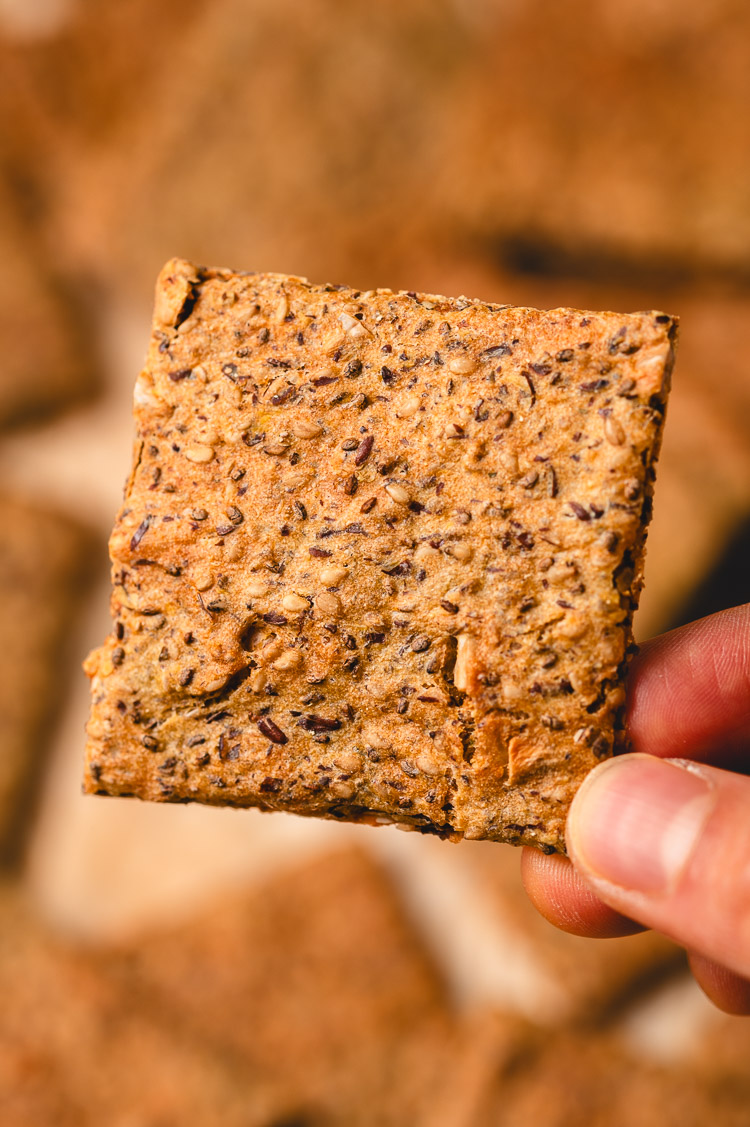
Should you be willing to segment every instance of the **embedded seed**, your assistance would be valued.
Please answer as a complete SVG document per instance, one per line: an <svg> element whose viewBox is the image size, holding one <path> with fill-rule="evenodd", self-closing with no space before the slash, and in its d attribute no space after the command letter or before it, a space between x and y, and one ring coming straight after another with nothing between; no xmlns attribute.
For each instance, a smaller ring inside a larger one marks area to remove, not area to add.
<svg viewBox="0 0 750 1127"><path fill-rule="evenodd" d="M336 616L340 610L340 601L337 596L328 592L323 592L315 598L315 605L320 612L328 616Z"/></svg>
<svg viewBox="0 0 750 1127"><path fill-rule="evenodd" d="M392 746L392 741L390 737L382 732L377 723L371 723L362 730L362 738L367 746L376 750L389 750Z"/></svg>
<svg viewBox="0 0 750 1127"><path fill-rule="evenodd" d="M410 500L409 494L407 492L403 487L397 484L386 484L385 490L394 502L400 505L408 505Z"/></svg>
<svg viewBox="0 0 750 1127"><path fill-rule="evenodd" d="M450 372L457 374L468 374L474 371L476 367L475 361L470 357L466 355L454 357L449 361L447 366Z"/></svg>
<svg viewBox="0 0 750 1127"><path fill-rule="evenodd" d="M457 655L453 673L454 687L461 691L469 691L477 646L476 640L469 635L462 635L457 636Z"/></svg>
<svg viewBox="0 0 750 1127"><path fill-rule="evenodd" d="M440 555L439 550L428 543L422 543L416 550L414 554L414 559L418 562L423 562L429 560L434 559Z"/></svg>
<svg viewBox="0 0 750 1127"><path fill-rule="evenodd" d="M403 401L396 409L395 413L397 417L402 418L410 417L418 411L420 406L420 399L416 396L410 396Z"/></svg>
<svg viewBox="0 0 750 1127"><path fill-rule="evenodd" d="M463 437L464 431L462 427L458 424L450 421L445 428L443 434L446 439L454 439Z"/></svg>
<svg viewBox="0 0 750 1127"><path fill-rule="evenodd" d="M263 452L268 455L283 455L287 453L288 449L288 444L281 442L273 443L263 447Z"/></svg>
<svg viewBox="0 0 750 1127"><path fill-rule="evenodd" d="M264 717L257 721L257 727L272 743L282 745L288 743L288 738L284 732L268 717Z"/></svg>
<svg viewBox="0 0 750 1127"><path fill-rule="evenodd" d="M267 675L263 670L259 670L250 677L250 684L251 690L255 693L259 693L263 691L268 681Z"/></svg>
<svg viewBox="0 0 750 1127"><path fill-rule="evenodd" d="M217 678L206 683L203 688L203 692L210 693L216 692L224 687L225 683L225 678Z"/></svg>
<svg viewBox="0 0 750 1127"><path fill-rule="evenodd" d="M508 450L501 450L498 459L502 467L510 474L514 474L518 472L519 467L517 455L513 452Z"/></svg>
<svg viewBox="0 0 750 1127"><path fill-rule="evenodd" d="M278 323L282 323L285 319L289 311L289 304L287 294L282 294L279 299L277 304L274 309L273 314L273 320Z"/></svg>
<svg viewBox="0 0 750 1127"><path fill-rule="evenodd" d="M638 378L645 375L649 376L660 370L667 364L671 347L668 343L641 350L634 364Z"/></svg>
<svg viewBox="0 0 750 1127"><path fill-rule="evenodd" d="M196 444L188 447L183 452L185 457L190 461L196 463L209 463L214 457L215 452L213 447L209 446Z"/></svg>
<svg viewBox="0 0 750 1127"><path fill-rule="evenodd" d="M340 314L339 321L344 331L352 338L358 338L369 334L369 329L368 331L361 321L344 312Z"/></svg>
<svg viewBox="0 0 750 1127"><path fill-rule="evenodd" d="M473 557L473 550L469 544L458 542L460 543L450 544L444 548L447 554L462 562L467 562Z"/></svg>
<svg viewBox="0 0 750 1127"><path fill-rule="evenodd" d="M624 444L626 436L623 428L619 421L609 415L604 418L604 433L606 438L609 443L615 446L620 446Z"/></svg>
<svg viewBox="0 0 750 1127"><path fill-rule="evenodd" d="M273 668L282 671L288 671L296 668L302 663L302 655L297 650L288 650L283 653L273 663Z"/></svg>
<svg viewBox="0 0 750 1127"><path fill-rule="evenodd" d="M430 648L431 640L427 635L419 635L411 642L411 648L413 652L420 653L425 652Z"/></svg>
<svg viewBox="0 0 750 1127"><path fill-rule="evenodd" d="M338 781L331 784L329 790L333 796L342 800L349 800L354 796L356 788L353 783L346 781Z"/></svg>
<svg viewBox="0 0 750 1127"><path fill-rule="evenodd" d="M282 607L287 611L291 613L297 613L308 609L309 605L308 601L295 593L291 593L284 596L282 600Z"/></svg>
<svg viewBox="0 0 750 1127"><path fill-rule="evenodd" d="M443 770L437 761L433 758L425 754L421 754L415 758L415 766L424 774L431 776L437 776L441 774Z"/></svg>
<svg viewBox="0 0 750 1127"><path fill-rule="evenodd" d="M339 754L334 761L334 765L343 771L348 773L356 771L361 767L362 757L358 753L351 751L346 751Z"/></svg>
<svg viewBox="0 0 750 1127"><path fill-rule="evenodd" d="M316 423L300 419L291 421L290 428L295 436L301 439L310 439L318 436L322 434L323 428Z"/></svg>
<svg viewBox="0 0 750 1127"><path fill-rule="evenodd" d="M336 586L346 578L348 577L349 573L345 567L333 566L322 569L320 573L320 579L324 586L328 587L332 586Z"/></svg>
<svg viewBox="0 0 750 1127"><path fill-rule="evenodd" d="M213 575L207 572L199 573L194 577L193 582L194 585L199 592L202 592L210 589L214 581Z"/></svg>

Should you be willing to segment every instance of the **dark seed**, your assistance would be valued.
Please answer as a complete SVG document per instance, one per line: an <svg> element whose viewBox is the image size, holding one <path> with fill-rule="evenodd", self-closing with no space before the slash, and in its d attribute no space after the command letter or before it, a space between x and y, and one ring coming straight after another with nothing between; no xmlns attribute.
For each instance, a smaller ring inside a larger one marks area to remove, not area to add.
<svg viewBox="0 0 750 1127"><path fill-rule="evenodd" d="M118 646L113 649L111 657L112 663L113 665L117 666L121 665L125 657L125 652L123 648Z"/></svg>
<svg viewBox="0 0 750 1127"><path fill-rule="evenodd" d="M411 644L411 647L414 652L419 653L427 651L430 647L431 643L431 639L425 635L418 635Z"/></svg>
<svg viewBox="0 0 750 1127"><path fill-rule="evenodd" d="M266 777L260 784L259 790L263 793L277 793L281 788L282 784L282 780L271 777Z"/></svg>
<svg viewBox="0 0 750 1127"><path fill-rule="evenodd" d="M288 738L282 730L268 717L263 717L257 721L257 726L261 733L269 739L273 743L279 745L283 745L288 742Z"/></svg>
<svg viewBox="0 0 750 1127"><path fill-rule="evenodd" d="M355 474L352 474L345 479L343 487L345 494L352 497L356 492L358 487L358 480Z"/></svg>
<svg viewBox="0 0 750 1127"><path fill-rule="evenodd" d="M458 613L459 607L455 604L447 600L441 600L440 603L441 607L449 613L454 614Z"/></svg>
<svg viewBox="0 0 750 1127"><path fill-rule="evenodd" d="M570 501L569 504L577 518L583 521L589 521L591 518L591 514L586 510L584 506L579 503L574 501Z"/></svg>
<svg viewBox="0 0 750 1127"><path fill-rule="evenodd" d="M319 733L339 730L341 726L341 720L334 718L326 718L313 714L302 718L298 723L300 727L307 731L311 731L315 733Z"/></svg>
<svg viewBox="0 0 750 1127"><path fill-rule="evenodd" d="M377 502L377 497L371 497L362 504L360 508L360 512L365 513L369 513L375 506Z"/></svg>
<svg viewBox="0 0 750 1127"><path fill-rule="evenodd" d="M270 612L262 616L264 620L267 624L276 625L286 625L288 620L285 616L277 612Z"/></svg>
<svg viewBox="0 0 750 1127"><path fill-rule="evenodd" d="M359 467L366 462L372 450L374 444L374 440L373 436L369 435L360 442L354 460L354 464Z"/></svg>
<svg viewBox="0 0 750 1127"><path fill-rule="evenodd" d="M150 522L150 517L146 517L141 523L136 531L131 538L130 543L130 547L131 551L136 550L148 529Z"/></svg>

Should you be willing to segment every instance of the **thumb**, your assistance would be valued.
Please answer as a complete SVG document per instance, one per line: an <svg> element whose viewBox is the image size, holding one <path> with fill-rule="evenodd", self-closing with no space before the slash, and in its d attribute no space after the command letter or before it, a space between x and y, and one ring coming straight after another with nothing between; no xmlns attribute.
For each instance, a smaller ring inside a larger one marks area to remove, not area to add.
<svg viewBox="0 0 750 1127"><path fill-rule="evenodd" d="M637 754L613 758L598 766L585 780L573 802L567 824L567 846L575 868L601 899L623 914L664 933L683 945L750 979L750 779L728 772L682 760L668 760Z"/></svg>

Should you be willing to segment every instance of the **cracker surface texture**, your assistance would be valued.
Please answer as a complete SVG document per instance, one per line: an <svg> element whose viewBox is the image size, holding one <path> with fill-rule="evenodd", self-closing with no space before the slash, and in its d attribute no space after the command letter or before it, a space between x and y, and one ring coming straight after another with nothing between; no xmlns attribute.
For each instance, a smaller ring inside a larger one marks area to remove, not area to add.
<svg viewBox="0 0 750 1127"><path fill-rule="evenodd" d="M136 439L133 466L111 541L114 632L86 663L94 689L84 776L86 791L164 801L201 801L384 824L395 822L451 838L486 838L561 851L568 804L585 774L623 740L623 679L632 645L631 622L641 583L644 538L673 353L675 319L655 311L628 315L559 309L548 312L429 295L317 285L282 275L232 273L172 259L159 276L150 353L135 388Z"/></svg>

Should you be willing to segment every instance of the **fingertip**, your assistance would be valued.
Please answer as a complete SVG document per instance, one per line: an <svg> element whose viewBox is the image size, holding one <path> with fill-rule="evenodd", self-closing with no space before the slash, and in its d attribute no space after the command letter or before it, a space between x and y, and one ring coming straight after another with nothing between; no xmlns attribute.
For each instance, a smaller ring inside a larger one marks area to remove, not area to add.
<svg viewBox="0 0 750 1127"><path fill-rule="evenodd" d="M728 1014L738 1016L750 1016L750 982L722 965L695 952L690 952L689 957L690 968L696 981L711 1002L718 1008Z"/></svg>
<svg viewBox="0 0 750 1127"><path fill-rule="evenodd" d="M645 929L639 924L618 913L602 902L577 873L568 859L557 854L546 855L532 848L524 848L521 861L521 874L527 894L539 913L556 927L571 934L593 938L612 938L635 934Z"/></svg>

